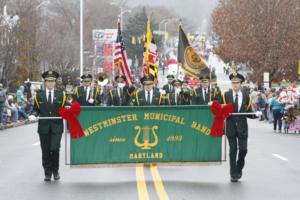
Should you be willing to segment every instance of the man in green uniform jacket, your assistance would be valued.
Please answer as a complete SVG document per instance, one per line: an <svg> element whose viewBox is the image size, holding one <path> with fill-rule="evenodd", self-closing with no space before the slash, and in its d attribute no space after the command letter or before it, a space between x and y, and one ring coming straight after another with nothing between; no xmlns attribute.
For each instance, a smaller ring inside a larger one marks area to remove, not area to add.
<svg viewBox="0 0 300 200"><path fill-rule="evenodd" d="M195 89L194 92L193 101L193 105L209 105L207 104L211 101L210 98L210 94L209 83L210 79L209 75L203 75L199 77L199 78L201 82L201 86L200 87Z"/></svg>
<svg viewBox="0 0 300 200"><path fill-rule="evenodd" d="M117 85L116 87L109 91L108 101L107 105L110 106L129 106L132 98L133 93L135 89L133 86L128 86L126 83L126 77L124 76L116 76L115 79Z"/></svg>
<svg viewBox="0 0 300 200"><path fill-rule="evenodd" d="M42 152L42 163L44 170L45 176L44 181L50 181L53 173L54 180L60 180L59 169L59 154L61 139L64 128L62 119L39 119L38 124L38 131ZM45 84L46 89L41 91L37 92L34 98L34 111L32 115L42 117L59 117L59 108L63 107L66 100L66 96L65 92L62 92L55 89L56 80L60 75L56 72L50 70L42 74Z"/></svg>
<svg viewBox="0 0 300 200"><path fill-rule="evenodd" d="M141 79L141 83L143 84L143 90L141 91L136 92L136 96L135 97L132 101L133 101L133 105L138 106L150 106L161 105L162 103L162 94L156 89L154 89L154 78L151 74L150 76L146 76Z"/></svg>
<svg viewBox="0 0 300 200"><path fill-rule="evenodd" d="M167 94L174 92L174 88L172 84L174 79L175 79L174 75L169 75L167 76L168 82L169 83L163 86L163 89L166 93Z"/></svg>
<svg viewBox="0 0 300 200"><path fill-rule="evenodd" d="M226 135L228 139L230 150L230 173L232 182L237 182L242 176L242 171L244 167L245 163L245 158L247 153L248 131L247 117L252 118L256 118L256 115L234 115L227 118L226 123ZM243 113L252 112L251 103L251 98L245 93L241 90L242 84L245 79L241 74L237 73L230 74L230 79L232 83L232 89L228 91L223 94L223 103L225 104L232 103L234 106L234 113Z"/></svg>
<svg viewBox="0 0 300 200"><path fill-rule="evenodd" d="M92 80L92 75L90 74L85 74L81 76L82 82L82 86L77 87L75 88L73 97L74 101L76 101L82 106L94 106L95 104L95 96L96 94L94 90L91 86Z"/></svg>

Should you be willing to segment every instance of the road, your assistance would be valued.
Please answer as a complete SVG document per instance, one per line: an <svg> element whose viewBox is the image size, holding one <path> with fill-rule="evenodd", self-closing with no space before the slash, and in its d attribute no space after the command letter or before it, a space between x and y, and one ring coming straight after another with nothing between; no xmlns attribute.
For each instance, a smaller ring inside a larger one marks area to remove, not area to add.
<svg viewBox="0 0 300 200"><path fill-rule="evenodd" d="M63 145L61 151L61 166L60 171L62 179L60 181L47 183L43 181L43 172L41 164L41 152L37 132L37 124L32 124L0 131L0 200L30 200L34 199L53 200L92 200L96 199L103 200L155 200L159 199L182 200L220 199L225 200L298 200L300 195L299 185L300 181L300 134L280 134L272 132L272 125L258 120L249 120L249 152L246 158L246 166L244 170L244 175L241 181L237 183L230 182L228 161L216 166L178 166L174 167L148 166L105 168L74 168L64 165L65 155ZM217 57L211 56L210 61L216 68L218 77L222 85L228 88L230 84L227 77L222 72L222 63L218 61Z"/></svg>
<svg viewBox="0 0 300 200"><path fill-rule="evenodd" d="M246 200L259 199L286 199L293 200L299 199L300 193L299 187L300 179L300 134L284 134L272 133L272 125L256 120L249 120L250 129L249 144L249 152L246 158L246 165L243 178L239 183L231 183L228 174L229 169L228 162L224 162L220 165L212 166L206 166L146 167L142 166L132 167L86 169L82 168L76 169L64 165L64 147L61 151L61 181L47 183L43 182L43 172L41 164L41 153L36 131L37 123L6 130L0 132L0 195L3 200L10 199L17 200L42 199L87 200L92 199L111 200L124 199L128 200L145 199L197 200L202 199L242 199Z"/></svg>

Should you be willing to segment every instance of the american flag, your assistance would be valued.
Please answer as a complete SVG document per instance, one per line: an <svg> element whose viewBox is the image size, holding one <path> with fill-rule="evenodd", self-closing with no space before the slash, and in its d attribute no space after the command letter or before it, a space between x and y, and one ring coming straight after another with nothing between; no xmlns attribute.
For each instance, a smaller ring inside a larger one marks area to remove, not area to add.
<svg viewBox="0 0 300 200"><path fill-rule="evenodd" d="M126 78L126 83L130 85L131 83L132 85L132 80L130 70L127 63L127 58L125 46L123 40L120 24L120 21L118 24L118 34L115 46L114 57L114 66L118 67L120 75L124 75Z"/></svg>

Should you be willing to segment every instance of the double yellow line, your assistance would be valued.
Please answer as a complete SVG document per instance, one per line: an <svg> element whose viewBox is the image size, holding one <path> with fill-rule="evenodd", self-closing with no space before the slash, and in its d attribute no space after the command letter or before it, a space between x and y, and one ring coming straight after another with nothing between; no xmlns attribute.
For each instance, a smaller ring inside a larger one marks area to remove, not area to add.
<svg viewBox="0 0 300 200"><path fill-rule="evenodd" d="M136 167L136 173L137 185L139 200L149 200L149 194L147 188L146 180L145 179L144 166L143 164ZM169 198L164 188L164 186L160 175L158 170L157 165L152 165L154 164L150 165L150 170L153 180L157 194L160 200L169 200Z"/></svg>

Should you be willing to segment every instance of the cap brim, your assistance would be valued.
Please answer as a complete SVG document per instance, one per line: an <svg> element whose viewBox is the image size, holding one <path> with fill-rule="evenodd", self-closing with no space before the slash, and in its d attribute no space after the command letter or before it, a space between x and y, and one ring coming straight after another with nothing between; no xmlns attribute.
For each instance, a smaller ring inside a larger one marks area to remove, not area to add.
<svg viewBox="0 0 300 200"><path fill-rule="evenodd" d="M58 79L54 77L47 77L43 79L46 81L56 81Z"/></svg>
<svg viewBox="0 0 300 200"><path fill-rule="evenodd" d="M155 83L152 81L145 81L141 84L146 85L151 85Z"/></svg>

